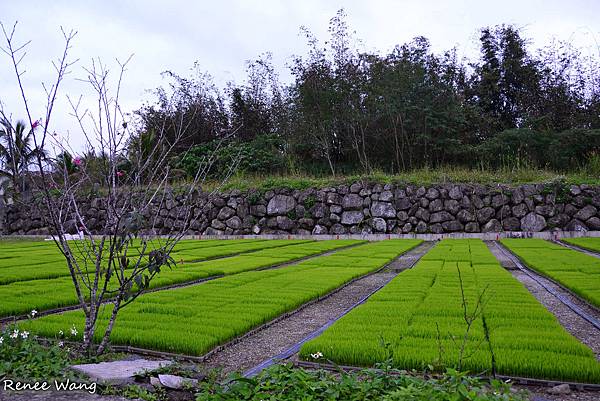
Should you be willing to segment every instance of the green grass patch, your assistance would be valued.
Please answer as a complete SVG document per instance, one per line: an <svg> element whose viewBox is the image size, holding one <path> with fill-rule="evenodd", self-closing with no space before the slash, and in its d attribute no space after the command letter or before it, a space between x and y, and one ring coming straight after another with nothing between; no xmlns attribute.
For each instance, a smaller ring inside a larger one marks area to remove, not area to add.
<svg viewBox="0 0 600 401"><path fill-rule="evenodd" d="M290 365L275 365L264 370L256 378L244 378L236 375L223 383L214 382L209 379L202 382L197 397L197 401L237 401L241 400L254 401L270 400L285 401L358 401L440 401L444 400L467 401L523 401L529 398L524 392L511 390L510 385L498 380L489 382L452 371L433 378L416 377L405 372L386 369L380 372L373 370L365 370L349 373L339 372L331 373L320 370L306 370L295 368Z"/></svg>
<svg viewBox="0 0 600 401"><path fill-rule="evenodd" d="M293 189L322 188L361 181L385 184L404 184L427 185L450 183L474 183L495 185L499 183L515 185L527 183L552 183L561 182L567 184L584 184L596 185L600 184L598 176L584 171L574 172L566 174L549 170L530 168L523 168L475 169L447 166L448 167L427 168L417 169L398 174L387 174L383 172L376 172L368 175L320 176L298 174L277 175L239 174L230 178L223 187L220 182L208 182L205 188L227 190L233 189L246 190L253 189L263 191L284 188ZM178 184L184 187L185 182Z"/></svg>

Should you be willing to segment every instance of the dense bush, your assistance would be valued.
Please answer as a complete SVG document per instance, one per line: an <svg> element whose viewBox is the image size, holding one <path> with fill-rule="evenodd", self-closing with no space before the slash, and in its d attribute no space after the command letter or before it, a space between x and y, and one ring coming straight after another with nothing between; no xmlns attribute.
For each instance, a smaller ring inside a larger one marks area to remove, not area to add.
<svg viewBox="0 0 600 401"><path fill-rule="evenodd" d="M202 383L201 391L197 397L197 401L260 400L295 401L299 400L312 401L348 401L352 400L415 401L514 401L525 400L524 395L511 392L507 384L495 380L488 384L480 380L468 377L455 371L449 371L439 378L426 380L422 378L414 377L398 371L385 371L367 370L356 373L343 373L336 375L321 371L311 371L294 368L290 365L276 365L265 370L255 378L244 378L240 376L234 376L224 384L209 382Z"/></svg>
<svg viewBox="0 0 600 401"><path fill-rule="evenodd" d="M47 380L73 375L66 372L67 368L70 364L69 354L63 349L57 346L46 347L42 345L30 336L29 332L20 330L14 326L6 326L0 333L0 379L5 378L17 378L20 380Z"/></svg>
<svg viewBox="0 0 600 401"><path fill-rule="evenodd" d="M215 140L204 144L194 146L188 151L182 154L175 162L176 167L185 171L189 176L193 176L199 169L209 165L211 176L218 177L229 173L231 166L237 162L237 172L250 173L268 173L282 171L285 165L280 141L274 135L261 135L247 142L237 141L228 141L224 143Z"/></svg>
<svg viewBox="0 0 600 401"><path fill-rule="evenodd" d="M477 60L461 59L455 49L439 54L434 53L427 38L418 37L384 54L362 51L352 44L357 42L342 12L330 20L328 41L324 44L304 28L309 50L305 56L296 56L290 64L293 81L286 85L280 82L268 54L248 64L248 79L242 84L230 83L224 92L214 86L209 76L202 73L188 79L169 73L174 80L170 91L158 90L158 103L139 110L141 123L139 136L166 127L157 123L167 119L166 130L182 119L189 119L190 131L183 144L182 152L193 146L191 153L181 157L180 165L190 173L201 158L223 138L233 139L219 152L224 158L214 171L221 171L241 154L240 169L247 172L278 172L314 174L397 173L426 167L435 168L446 166L502 168L551 168L561 171L573 171L593 164L592 155L600 152L600 67L596 56L586 56L568 43L556 41L537 51L530 48L518 28L506 24L479 30L480 56Z"/></svg>

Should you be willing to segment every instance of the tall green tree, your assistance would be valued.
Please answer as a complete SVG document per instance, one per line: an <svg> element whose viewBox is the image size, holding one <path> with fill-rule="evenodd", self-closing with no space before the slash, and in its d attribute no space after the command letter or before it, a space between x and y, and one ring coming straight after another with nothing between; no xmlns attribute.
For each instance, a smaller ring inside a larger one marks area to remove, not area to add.
<svg viewBox="0 0 600 401"><path fill-rule="evenodd" d="M481 49L481 62L474 65L474 74L472 78L472 85L471 100L481 111L480 134L484 140L505 129L520 128L525 126L529 116L533 114L540 94L540 74L539 63L528 53L526 43L518 29L510 25L482 28L480 37Z"/></svg>

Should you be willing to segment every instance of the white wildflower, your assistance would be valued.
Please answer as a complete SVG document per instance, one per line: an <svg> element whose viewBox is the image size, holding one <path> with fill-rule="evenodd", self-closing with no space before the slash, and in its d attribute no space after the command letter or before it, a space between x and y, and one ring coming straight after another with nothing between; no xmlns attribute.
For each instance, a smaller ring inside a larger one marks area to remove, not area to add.
<svg viewBox="0 0 600 401"><path fill-rule="evenodd" d="M60 335L58 336L63 336L64 334L65 333L61 330L59 330L58 334Z"/></svg>
<svg viewBox="0 0 600 401"><path fill-rule="evenodd" d="M27 339L29 335L29 332L27 331L23 331L21 334L22 339Z"/></svg>
<svg viewBox="0 0 600 401"><path fill-rule="evenodd" d="M10 338L15 339L19 336L19 331L20 330L16 329L11 333L13 334L10 334Z"/></svg>
<svg viewBox="0 0 600 401"><path fill-rule="evenodd" d="M73 325L71 329L70 330L71 335L73 336L77 336L78 332L75 326Z"/></svg>
<svg viewBox="0 0 600 401"><path fill-rule="evenodd" d="M64 342L63 341L59 341L58 344L59 347L63 347L64 346Z"/></svg>
<svg viewBox="0 0 600 401"><path fill-rule="evenodd" d="M0 345L2 345L4 340L4 338L2 337L0 337Z"/></svg>
<svg viewBox="0 0 600 401"><path fill-rule="evenodd" d="M36 311L38 310L33 309L30 313L30 314L32 318L36 316L38 312Z"/></svg>
<svg viewBox="0 0 600 401"><path fill-rule="evenodd" d="M323 356L322 352L319 352L311 354L311 357L314 359L318 359L323 357Z"/></svg>

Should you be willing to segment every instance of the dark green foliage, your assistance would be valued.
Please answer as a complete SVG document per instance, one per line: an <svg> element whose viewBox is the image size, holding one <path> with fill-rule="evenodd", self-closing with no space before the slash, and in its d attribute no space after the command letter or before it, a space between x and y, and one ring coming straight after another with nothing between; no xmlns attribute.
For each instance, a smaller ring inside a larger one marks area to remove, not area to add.
<svg viewBox="0 0 600 401"><path fill-rule="evenodd" d="M497 380L487 383L451 370L437 378L425 379L409 375L405 372L386 370L382 371L366 370L354 373L342 373L335 375L321 370L313 371L295 368L290 365L276 365L263 371L255 378L246 379L238 375L233 375L223 384L212 381L202 382L197 401L234 401L243 400L260 401L264 400L291 401L352 401L356 400L371 401L409 401L517 401L526 399L524 394L510 392L510 386Z"/></svg>
<svg viewBox="0 0 600 401"><path fill-rule="evenodd" d="M257 204L258 201L262 199L263 194L259 191L253 191L249 193L246 198L250 205L254 205Z"/></svg>
<svg viewBox="0 0 600 401"><path fill-rule="evenodd" d="M281 171L284 166L282 147L281 143L277 137L272 135L259 135L248 141L228 141L224 142L216 141L194 146L187 152L183 153L175 163L176 168L185 170L188 175L193 177L195 173L209 163L210 157L214 158L215 162L210 167L210 177L221 177L229 173L232 166L236 164L238 172L253 173L269 173Z"/></svg>
<svg viewBox="0 0 600 401"><path fill-rule="evenodd" d="M304 202L304 205L306 209L311 209L316 203L316 198L314 195L310 195L308 196L307 196Z"/></svg>
<svg viewBox="0 0 600 401"><path fill-rule="evenodd" d="M567 43L555 41L538 51L531 49L521 30L509 24L483 28L480 32L480 58L472 61L460 59L455 49L439 54L433 52L427 39L419 36L386 54L362 51L354 45L357 41L347 23L344 11L340 10L329 22L329 39L323 44L306 29L302 29L308 44L308 54L295 57L290 65L293 82L286 86L278 81L269 53L249 63L247 81L238 85L231 83L223 96L206 75L186 79L173 75L173 91L179 101L174 109L165 102L167 93L159 91L159 105L140 110L143 126L139 136L156 128L157 116L167 116L174 120L193 112L193 135L186 139L188 145L195 146L189 154L180 156L178 165L192 175L200 160L217 141L223 141L224 162L213 171L227 171L232 159L241 154L240 169L245 172L307 174L312 175L370 173L377 171L396 173L427 167L454 166L491 169L550 168L560 172L578 170L597 173L600 169L597 155L600 151L600 66L595 55L587 57Z"/></svg>
<svg viewBox="0 0 600 401"><path fill-rule="evenodd" d="M18 193L26 190L29 184L26 179L25 174L28 169L30 164L34 162L38 156L45 157L45 152L35 147L33 135L35 126L30 128L24 121L19 121L13 126L11 121L4 113L0 111L0 177L9 177L12 185L12 190ZM36 125L37 121L32 124Z"/></svg>
<svg viewBox="0 0 600 401"><path fill-rule="evenodd" d="M5 378L15 378L19 380L50 380L56 378L63 378L72 377L74 373L70 373L66 370L70 364L69 355L65 350L57 346L53 346L47 347L43 346L30 336L28 332L19 331L16 326L5 326L0 333L0 379Z"/></svg>

